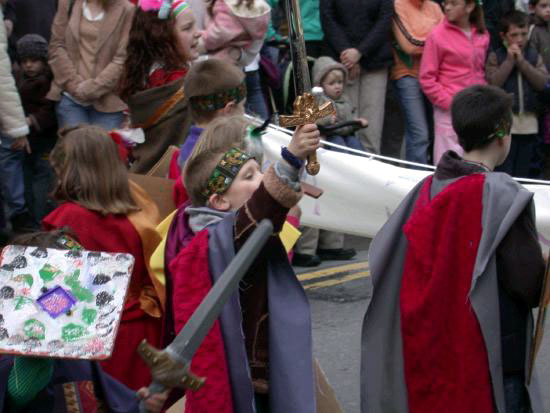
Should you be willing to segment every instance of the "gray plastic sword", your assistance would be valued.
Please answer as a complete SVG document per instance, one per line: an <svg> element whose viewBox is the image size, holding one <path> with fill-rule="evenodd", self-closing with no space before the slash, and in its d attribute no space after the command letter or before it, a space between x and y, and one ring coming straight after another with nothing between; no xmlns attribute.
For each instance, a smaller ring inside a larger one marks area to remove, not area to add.
<svg viewBox="0 0 550 413"><path fill-rule="evenodd" d="M314 123L318 120L332 114L336 114L333 102L328 102L320 106L318 106L315 96L312 94L311 81L309 70L302 24L300 8L298 0L286 0L286 9L289 34L289 40L294 76L294 83L297 97L294 103L294 114L287 116L280 116L280 125L284 127L291 127L303 125L309 123ZM315 153L307 157L309 158L305 170L311 175L315 175L320 171L320 166Z"/></svg>
<svg viewBox="0 0 550 413"><path fill-rule="evenodd" d="M140 344L137 351L149 366L151 370L153 381L149 388L150 395L177 387L198 390L206 379L195 376L190 370L190 366L193 356L216 320L219 316L223 307L229 298L237 289L241 280L273 232L273 225L270 220L264 219L258 225L239 251L180 332L173 341L162 351L151 346L144 340ZM143 401L140 406L141 412L146 412Z"/></svg>

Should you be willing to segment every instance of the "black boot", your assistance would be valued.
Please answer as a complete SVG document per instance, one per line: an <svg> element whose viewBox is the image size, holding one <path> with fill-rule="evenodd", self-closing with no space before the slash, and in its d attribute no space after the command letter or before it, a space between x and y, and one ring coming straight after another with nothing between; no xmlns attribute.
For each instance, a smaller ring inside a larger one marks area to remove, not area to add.
<svg viewBox="0 0 550 413"><path fill-rule="evenodd" d="M317 249L317 253L319 257L322 261L327 261L350 260L356 255L356 251L352 248L348 249L339 248L337 249Z"/></svg>
<svg viewBox="0 0 550 413"><path fill-rule="evenodd" d="M321 261L319 257L320 256L306 254L294 253L294 255L292 261L292 265L302 267L314 267L320 265Z"/></svg>

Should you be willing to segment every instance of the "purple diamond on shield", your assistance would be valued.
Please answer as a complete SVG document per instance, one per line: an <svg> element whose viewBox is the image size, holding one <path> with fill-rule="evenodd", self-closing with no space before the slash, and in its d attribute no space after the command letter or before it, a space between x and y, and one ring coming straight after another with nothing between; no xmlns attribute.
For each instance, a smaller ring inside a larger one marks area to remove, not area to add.
<svg viewBox="0 0 550 413"><path fill-rule="evenodd" d="M41 308L49 314L54 319L60 315L66 313L76 304L76 300L71 293L59 286L56 286L40 296L37 301Z"/></svg>

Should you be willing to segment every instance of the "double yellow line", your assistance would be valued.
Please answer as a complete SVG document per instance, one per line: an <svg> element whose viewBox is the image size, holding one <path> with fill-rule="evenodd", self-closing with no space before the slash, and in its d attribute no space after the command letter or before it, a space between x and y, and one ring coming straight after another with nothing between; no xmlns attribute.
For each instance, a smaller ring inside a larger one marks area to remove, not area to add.
<svg viewBox="0 0 550 413"><path fill-rule="evenodd" d="M299 274L297 277L304 285L304 289L309 290L314 290L328 287L363 278L368 278L370 274L367 261L363 261L361 262L344 265L306 273Z"/></svg>

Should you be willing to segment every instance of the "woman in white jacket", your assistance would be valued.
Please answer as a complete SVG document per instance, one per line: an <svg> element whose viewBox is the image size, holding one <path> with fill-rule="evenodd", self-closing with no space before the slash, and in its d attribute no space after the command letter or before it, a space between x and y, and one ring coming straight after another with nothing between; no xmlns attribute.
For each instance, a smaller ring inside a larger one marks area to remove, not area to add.
<svg viewBox="0 0 550 413"><path fill-rule="evenodd" d="M0 177L0 183L9 208L10 218L14 230L29 226L30 218L24 202L24 193L23 172L22 168L24 151L31 152L26 136L29 130L21 102L11 71L11 64L7 51L7 37L5 27L3 23L3 14L0 6ZM0 233L4 227L3 214L0 218ZM3 203L0 199L0 207L3 213Z"/></svg>

